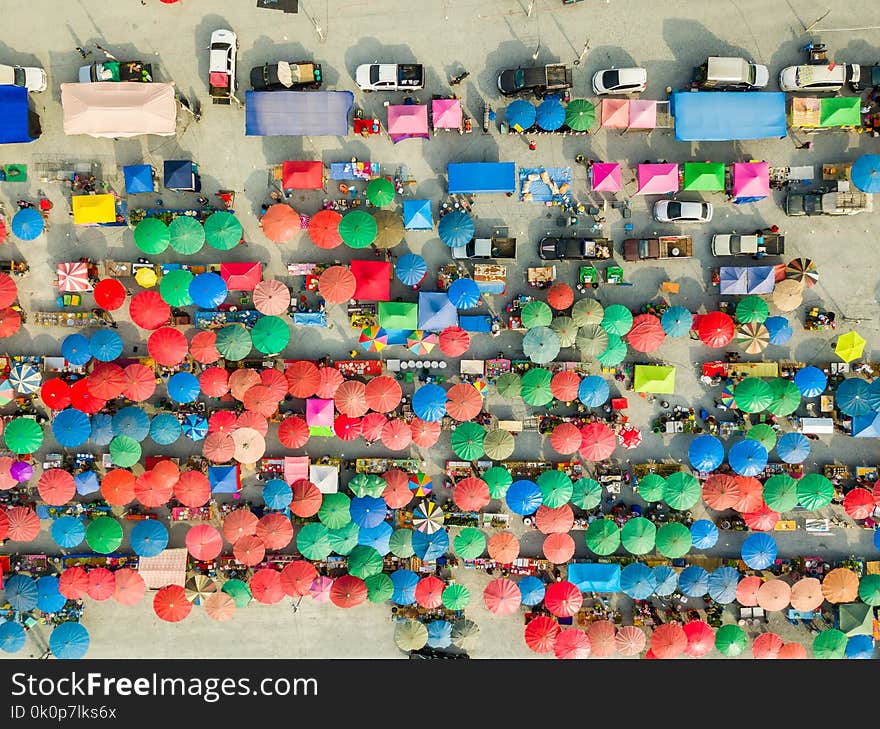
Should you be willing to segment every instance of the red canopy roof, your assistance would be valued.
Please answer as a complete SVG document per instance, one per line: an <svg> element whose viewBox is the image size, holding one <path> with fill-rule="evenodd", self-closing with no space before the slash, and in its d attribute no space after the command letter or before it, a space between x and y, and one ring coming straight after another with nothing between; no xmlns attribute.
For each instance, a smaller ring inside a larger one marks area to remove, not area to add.
<svg viewBox="0 0 880 729"><path fill-rule="evenodd" d="M262 264L258 262L222 262L220 269L220 274L230 291L252 291L262 279Z"/></svg>
<svg viewBox="0 0 880 729"><path fill-rule="evenodd" d="M390 301L391 262L375 260L352 260L349 268L355 276L357 283L354 295L355 299L363 301Z"/></svg>
<svg viewBox="0 0 880 729"><path fill-rule="evenodd" d="M323 188L323 165L321 161L313 161L300 160L296 161L283 161L282 166L282 186L284 190L318 190Z"/></svg>

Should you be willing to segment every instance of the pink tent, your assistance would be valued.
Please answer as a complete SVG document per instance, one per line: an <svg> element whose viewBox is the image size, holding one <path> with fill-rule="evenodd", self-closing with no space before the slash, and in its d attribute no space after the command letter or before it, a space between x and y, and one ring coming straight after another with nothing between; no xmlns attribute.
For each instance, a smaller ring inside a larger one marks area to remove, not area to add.
<svg viewBox="0 0 880 729"><path fill-rule="evenodd" d="M735 198L763 198L769 196L770 192L769 177L769 162L748 162L746 163L733 163L733 194Z"/></svg>
<svg viewBox="0 0 880 729"><path fill-rule="evenodd" d="M461 129L463 121L463 117L460 99L436 99L432 101L432 121L434 129L453 129L457 130Z"/></svg>
<svg viewBox="0 0 880 729"><path fill-rule="evenodd" d="M309 398L306 402L306 422L311 427L327 427L332 428L334 421L334 401L317 398Z"/></svg>
<svg viewBox="0 0 880 729"><path fill-rule="evenodd" d="M660 194L673 193L679 191L679 169L676 163L665 163L663 164L638 164L638 189L637 194Z"/></svg>
<svg viewBox="0 0 880 729"><path fill-rule="evenodd" d="M429 138L427 105L406 104L402 105L389 105L388 110L388 119L387 128L391 138L394 143L411 138Z"/></svg>
<svg viewBox="0 0 880 729"><path fill-rule="evenodd" d="M633 129L653 129L656 127L657 115L657 102L653 100L648 100L634 99L629 101L629 121L628 128Z"/></svg>
<svg viewBox="0 0 880 729"><path fill-rule="evenodd" d="M591 168L591 183L593 191L618 192L621 190L621 166L617 163L613 163L595 162Z"/></svg>
<svg viewBox="0 0 880 729"><path fill-rule="evenodd" d="M610 99L602 99L601 112L601 126L608 128L617 128L624 129L629 126L629 117L630 113L629 100L625 99Z"/></svg>

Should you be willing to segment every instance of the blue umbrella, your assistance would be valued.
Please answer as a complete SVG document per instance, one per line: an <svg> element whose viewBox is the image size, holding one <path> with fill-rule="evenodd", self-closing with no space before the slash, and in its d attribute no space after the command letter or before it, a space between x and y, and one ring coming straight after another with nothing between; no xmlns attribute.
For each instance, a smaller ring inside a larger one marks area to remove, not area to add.
<svg viewBox="0 0 880 729"><path fill-rule="evenodd" d="M154 557L160 554L168 545L169 535L167 528L156 519L148 519L137 522L130 535L131 550L141 557Z"/></svg>
<svg viewBox="0 0 880 729"><path fill-rule="evenodd" d="M285 481L281 479L271 479L263 486L262 495L265 504L269 509L282 510L288 507L292 500L292 490L290 485Z"/></svg>
<svg viewBox="0 0 880 729"><path fill-rule="evenodd" d="M728 454L728 461L732 469L738 474L749 477L759 475L767 465L768 457L767 449L757 440L745 439L734 444Z"/></svg>
<svg viewBox="0 0 880 729"><path fill-rule="evenodd" d="M874 532L873 539L874 545L876 549L880 550L880 528L876 528Z"/></svg>
<svg viewBox="0 0 880 729"><path fill-rule="evenodd" d="M74 408L67 408L57 413L52 421L52 434L61 446L68 448L74 448L82 445L88 441L91 433L91 423L88 415Z"/></svg>
<svg viewBox="0 0 880 729"><path fill-rule="evenodd" d="M526 100L522 99L518 99L509 104L505 111L505 118L509 126L518 131L524 131L532 127L536 122L537 111L534 105Z"/></svg>
<svg viewBox="0 0 880 729"><path fill-rule="evenodd" d="M656 582L654 593L659 596L669 596L673 594L678 587L678 573L671 567L667 565L659 565L653 568L654 577Z"/></svg>
<svg viewBox="0 0 880 729"><path fill-rule="evenodd" d="M536 483L530 480L522 479L513 482L509 488L505 497L509 509L516 514L525 515L532 514L541 506L543 499L541 490Z"/></svg>
<svg viewBox="0 0 880 729"><path fill-rule="evenodd" d="M781 436L776 446L778 456L784 462L794 464L801 463L809 456L811 448L809 440L803 434L796 432L790 432Z"/></svg>
<svg viewBox="0 0 880 729"><path fill-rule="evenodd" d="M845 653L847 659L872 659L874 656L874 644L873 637L869 635L856 635L849 638L846 646Z"/></svg>
<svg viewBox="0 0 880 729"><path fill-rule="evenodd" d="M542 129L546 131L554 131L560 128L565 122L565 110L559 100L554 98L545 98L538 106L536 112L536 117L537 125Z"/></svg>
<svg viewBox="0 0 880 729"><path fill-rule="evenodd" d="M426 421L437 422L441 420L446 413L446 392L444 388L435 384L427 384L418 388L415 392L412 398L412 408L414 413L421 419Z"/></svg>
<svg viewBox="0 0 880 729"><path fill-rule="evenodd" d="M869 385L866 397L869 405L873 411L880 412L880 379L877 379L872 382Z"/></svg>
<svg viewBox="0 0 880 729"><path fill-rule="evenodd" d="M408 605L415 602L415 588L419 581L419 576L413 571L406 569L399 569L389 574L394 586L394 591L392 595L392 601L400 605Z"/></svg>
<svg viewBox="0 0 880 729"><path fill-rule="evenodd" d="M434 620L427 624L428 637L427 641L427 645L432 648L446 648L452 644L452 627L451 623L445 620Z"/></svg>
<svg viewBox="0 0 880 729"><path fill-rule="evenodd" d="M634 562L624 567L620 576L620 589L631 598L641 600L648 599L654 592L657 584L655 575L652 569L643 563L638 562Z"/></svg>
<svg viewBox="0 0 880 729"><path fill-rule="evenodd" d="M190 297L196 306L206 309L215 309L224 303L228 294L227 284L221 276L213 272L205 272L197 275L190 281L189 288Z"/></svg>
<svg viewBox="0 0 880 729"><path fill-rule="evenodd" d="M759 570L765 569L771 566L775 561L777 554L777 546L774 539L768 534L761 532L756 532L749 535L742 544L741 551L741 556L746 565L752 569Z"/></svg>
<svg viewBox="0 0 880 729"><path fill-rule="evenodd" d="M708 577L708 592L710 597L716 602L720 604L728 604L733 602L736 598L736 590L740 577L740 573L735 568L727 566L723 566L714 570Z"/></svg>
<svg viewBox="0 0 880 729"><path fill-rule="evenodd" d="M610 391L608 383L601 377L596 375L591 375L583 378L579 384L578 393L578 399L585 405L589 407L599 407L606 403L610 396Z"/></svg>
<svg viewBox="0 0 880 729"><path fill-rule="evenodd" d="M5 580L4 588L6 599L14 610L25 611L34 609L37 605L38 593L36 582L29 576L22 574L14 574Z"/></svg>
<svg viewBox="0 0 880 729"><path fill-rule="evenodd" d="M384 521L377 526L372 528L359 528L358 537L358 545L369 546L375 549L384 556L390 552L390 540L394 530L392 526L387 522Z"/></svg>
<svg viewBox="0 0 880 729"><path fill-rule="evenodd" d="M771 316L764 321L764 325L767 327L769 335L769 344L782 345L787 343L793 336L793 330L787 318L780 316Z"/></svg>
<svg viewBox="0 0 880 729"><path fill-rule="evenodd" d="M19 211L13 217L11 226L13 234L21 240L28 241L36 239L43 231L45 227L43 217L37 209L30 207L19 209Z"/></svg>
<svg viewBox="0 0 880 729"><path fill-rule="evenodd" d="M873 411L868 396L869 385L867 381L857 377L851 377L844 380L838 385L835 396L836 403L839 410L847 415L854 416L866 415Z"/></svg>
<svg viewBox="0 0 880 729"><path fill-rule="evenodd" d="M827 377L821 369L813 366L807 366L795 372L794 381L803 396L808 398L817 397L823 393L827 386Z"/></svg>
<svg viewBox="0 0 880 729"><path fill-rule="evenodd" d="M65 606L67 599L60 592L58 587L59 581L57 577L52 575L47 575L40 577L37 581L37 587L38 593L37 604L37 608L45 613L54 613L59 611Z"/></svg>
<svg viewBox="0 0 880 729"><path fill-rule="evenodd" d="M64 516L53 520L51 527L51 535L53 540L61 547L67 549L75 547L81 543L85 537L86 527L81 519L71 516Z"/></svg>
<svg viewBox="0 0 880 729"><path fill-rule="evenodd" d="M198 378L190 372L181 371L174 374L170 377L167 383L167 391L169 398L179 403L189 403L194 402L198 398L200 391L200 386Z"/></svg>
<svg viewBox="0 0 880 729"><path fill-rule="evenodd" d="M150 431L150 419L146 412L139 407L135 406L126 406L113 415L112 424L114 436L127 436L139 442L145 440Z"/></svg>
<svg viewBox="0 0 880 729"><path fill-rule="evenodd" d="M103 329L95 332L89 341L89 353L96 359L103 362L110 362L120 357L123 351L123 343L121 338L115 331L107 329Z"/></svg>
<svg viewBox="0 0 880 729"><path fill-rule="evenodd" d="M74 475L74 480L77 494L83 496L100 491L100 483L97 474L92 470L85 470Z"/></svg>
<svg viewBox="0 0 880 729"><path fill-rule="evenodd" d="M415 286L423 280L427 273L427 266L424 259L420 255L409 253L400 257L395 266L395 272L397 277L404 285L411 286Z"/></svg>
<svg viewBox="0 0 880 729"><path fill-rule="evenodd" d="M857 159L852 165L850 173L850 178L854 186L863 192L870 193L880 192L880 155L872 154L865 154ZM15 221L13 219L13 230Z"/></svg>
<svg viewBox="0 0 880 729"><path fill-rule="evenodd" d="M412 546L415 553L421 560L425 562L435 560L439 557L443 556L449 549L449 537L446 531L441 529L430 535L417 530L413 532L412 541Z"/></svg>
<svg viewBox="0 0 880 729"><path fill-rule="evenodd" d="M696 470L703 472L707 472L715 470L724 461L724 447L721 441L717 437L707 434L703 434L694 438L690 444L688 451L688 457L691 464Z"/></svg>
<svg viewBox="0 0 880 729"><path fill-rule="evenodd" d="M34 365L27 363L19 363L12 367L8 375L9 382L14 388L18 392L25 394L32 394L38 391L42 380L42 376L39 370Z"/></svg>
<svg viewBox="0 0 880 729"><path fill-rule="evenodd" d="M709 573L703 568L697 565L691 565L684 568L679 575L679 590L685 595L689 597L701 597L707 593Z"/></svg>
<svg viewBox="0 0 880 729"><path fill-rule="evenodd" d="M182 427L177 417L171 413L160 413L153 417L150 423L150 437L157 445L170 445L176 442L182 434Z"/></svg>
<svg viewBox="0 0 880 729"><path fill-rule="evenodd" d="M22 649L26 641L26 634L23 626L18 623L10 621L0 623L0 650L9 653L15 653Z"/></svg>
<svg viewBox="0 0 880 729"><path fill-rule="evenodd" d="M666 310L661 317L661 325L666 335L672 337L687 336L692 329L693 315L689 310L682 306L673 306Z"/></svg>
<svg viewBox="0 0 880 729"><path fill-rule="evenodd" d="M108 445L113 437L112 420L112 416L106 413L96 413L91 420L91 428L89 438L90 441L97 445Z"/></svg>
<svg viewBox="0 0 880 729"><path fill-rule="evenodd" d="M92 356L89 349L89 339L81 334L77 333L69 335L62 341L61 348L61 354L71 365L80 366L87 364L91 360Z"/></svg>
<svg viewBox="0 0 880 729"><path fill-rule="evenodd" d="M203 416L192 414L188 414L184 419L182 426L183 434L187 437L194 441L198 441L204 439L208 432L208 420Z"/></svg>
<svg viewBox="0 0 880 729"><path fill-rule="evenodd" d="M545 587L543 582L538 578L534 576L526 576L517 583L521 593L521 601L523 605L530 606L537 605L543 601L545 593Z"/></svg>
<svg viewBox="0 0 880 729"><path fill-rule="evenodd" d="M719 537L719 533L718 529L714 523L707 519L701 519L696 521L691 525L690 529L692 537L692 546L698 549L708 549L714 546L717 542Z"/></svg>
<svg viewBox="0 0 880 729"><path fill-rule="evenodd" d="M58 659L80 659L84 657L90 645L90 637L88 631L78 622L64 622L55 628L49 638L49 648L52 654Z"/></svg>
<svg viewBox="0 0 880 729"><path fill-rule="evenodd" d="M463 212L459 211L452 211L443 216L440 220L438 227L438 233L440 238L447 246L452 247L464 246L474 237L475 225L470 216Z"/></svg>
<svg viewBox="0 0 880 729"><path fill-rule="evenodd" d="M474 308L480 303L480 289L474 280L469 278L458 278L449 286L447 294L451 302L456 308L461 310Z"/></svg>
<svg viewBox="0 0 880 729"><path fill-rule="evenodd" d="M376 527L385 520L387 513L387 506L385 502L382 498L367 496L352 498L350 505L350 512L351 518L359 527L368 529Z"/></svg>

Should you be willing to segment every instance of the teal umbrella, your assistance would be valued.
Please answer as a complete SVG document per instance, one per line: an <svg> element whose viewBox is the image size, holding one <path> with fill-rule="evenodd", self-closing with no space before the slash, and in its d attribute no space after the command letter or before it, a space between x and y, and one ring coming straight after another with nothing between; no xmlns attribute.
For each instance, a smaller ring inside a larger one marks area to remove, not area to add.
<svg viewBox="0 0 880 729"><path fill-rule="evenodd" d="M343 556L349 555L358 543L360 528L352 520L340 528L328 530L327 537L333 553Z"/></svg>
<svg viewBox="0 0 880 729"><path fill-rule="evenodd" d="M554 469L545 471L538 476L536 483L540 489L542 494L542 501L543 505L549 508L557 508L567 503L571 498L573 494L573 484L571 478L563 471Z"/></svg>
<svg viewBox="0 0 880 729"><path fill-rule="evenodd" d="M619 336L613 335L609 335L607 348L602 352L596 355L596 360L604 367L613 367L622 363L626 356L628 350L627 345Z"/></svg>
<svg viewBox="0 0 880 729"><path fill-rule="evenodd" d="M243 324L229 324L217 330L215 341L215 347L224 359L231 361L238 361L243 359L250 354L252 347L251 336Z"/></svg>

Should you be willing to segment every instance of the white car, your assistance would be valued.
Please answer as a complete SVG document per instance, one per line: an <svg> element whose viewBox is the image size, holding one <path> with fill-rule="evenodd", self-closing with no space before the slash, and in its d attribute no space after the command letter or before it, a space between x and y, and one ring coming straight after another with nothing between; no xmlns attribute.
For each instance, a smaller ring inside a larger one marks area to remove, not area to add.
<svg viewBox="0 0 880 729"><path fill-rule="evenodd" d="M853 64L837 64L835 65L810 65L790 66L783 69L779 76L779 85L781 90L785 92L807 92L818 93L839 91L845 83L851 80L855 72Z"/></svg>
<svg viewBox="0 0 880 729"><path fill-rule="evenodd" d="M694 223L711 222L713 214L713 208L711 203L683 201L665 199L655 203L653 210L654 219L659 222Z"/></svg>
<svg viewBox="0 0 880 729"><path fill-rule="evenodd" d="M643 92L646 88L647 82L647 71L643 68L626 68L612 69L598 71L592 78L592 87L595 95L626 94L634 94Z"/></svg>
<svg viewBox="0 0 880 729"><path fill-rule="evenodd" d="M228 103L236 90L236 53L238 46L237 35L229 29L219 29L212 32L210 43L209 70L209 90L216 103Z"/></svg>
<svg viewBox="0 0 880 729"><path fill-rule="evenodd" d="M360 89L366 91L405 91L418 90L424 88L424 70L422 64L412 64L374 63L359 65L355 72L355 82Z"/></svg>
<svg viewBox="0 0 880 729"><path fill-rule="evenodd" d="M27 67L4 65L0 64L0 85L13 85L26 88L30 92L41 92L47 90L47 75L44 69L37 67Z"/></svg>

